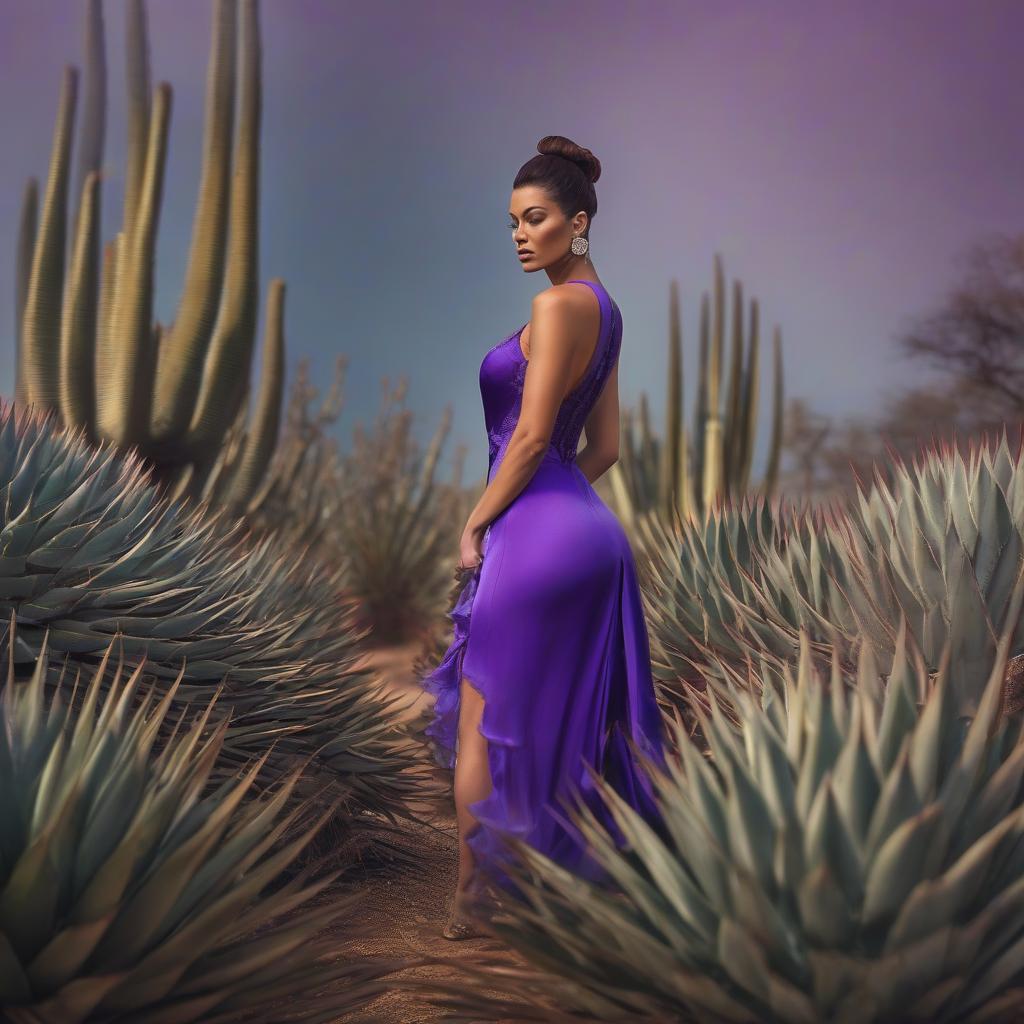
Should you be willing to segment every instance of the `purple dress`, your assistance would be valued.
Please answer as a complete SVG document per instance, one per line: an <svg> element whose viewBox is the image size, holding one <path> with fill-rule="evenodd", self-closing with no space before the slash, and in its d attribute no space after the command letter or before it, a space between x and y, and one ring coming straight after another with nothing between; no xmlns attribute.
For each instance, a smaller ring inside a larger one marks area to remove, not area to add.
<svg viewBox="0 0 1024 1024"><path fill-rule="evenodd" d="M591 281L578 281L593 290L600 305L600 335L585 376L561 404L547 452L528 484L488 526L482 543L482 564L466 583L451 614L455 637L438 666L421 683L435 697L432 721L426 730L439 765L454 768L462 675L485 699L480 730L487 740L492 793L468 807L480 824L466 835L477 868L511 892L516 887L498 865L505 852L501 832L519 836L565 868L605 886L611 880L588 854L583 838L563 811L576 798L591 806L621 847L626 842L599 798L583 764L584 759L661 833L662 829L648 777L624 740L627 734L645 755L664 763L664 728L654 692L647 633L632 551L620 522L597 494L575 461L581 431L617 360L622 336L622 316L605 289ZM519 345L523 328L488 351L480 366L480 385L489 444L488 482L494 477L518 418L527 363Z"/></svg>

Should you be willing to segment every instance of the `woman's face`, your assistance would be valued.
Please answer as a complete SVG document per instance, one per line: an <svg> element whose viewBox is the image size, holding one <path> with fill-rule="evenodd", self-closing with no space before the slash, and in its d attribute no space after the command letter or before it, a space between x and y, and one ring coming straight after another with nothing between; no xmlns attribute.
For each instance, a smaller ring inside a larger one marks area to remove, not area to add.
<svg viewBox="0 0 1024 1024"><path fill-rule="evenodd" d="M537 271L566 259L577 259L569 250L573 235L582 232L586 225L586 213L580 212L571 220L567 219L545 190L535 185L517 187L512 191L509 209L509 225L518 260L525 271Z"/></svg>

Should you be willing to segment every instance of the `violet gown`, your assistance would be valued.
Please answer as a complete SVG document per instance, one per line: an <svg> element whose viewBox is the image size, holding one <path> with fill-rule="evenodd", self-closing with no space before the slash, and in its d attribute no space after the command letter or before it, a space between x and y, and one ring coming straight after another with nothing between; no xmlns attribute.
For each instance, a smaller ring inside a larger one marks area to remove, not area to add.
<svg viewBox="0 0 1024 1024"><path fill-rule="evenodd" d="M562 402L548 448L532 479L485 530L480 568L468 579L451 614L455 637L440 663L420 684L435 697L432 720L426 730L439 765L454 768L462 675L485 699L480 730L487 740L492 792L468 808L480 824L466 835L476 865L503 887L516 889L498 864L505 851L499 832L519 836L565 868L605 886L609 882L564 811L567 794L580 794L622 846L625 842L582 766L585 758L661 833L650 781L625 744L623 730L653 761L664 763L663 723L655 698L644 615L632 552L621 524L574 462L581 430L617 360L622 336L622 314L601 284L579 280L594 291L600 306L600 335L584 377ZM480 385L489 444L488 482L493 478L518 419L527 361L518 342L525 326L487 352L480 367Z"/></svg>

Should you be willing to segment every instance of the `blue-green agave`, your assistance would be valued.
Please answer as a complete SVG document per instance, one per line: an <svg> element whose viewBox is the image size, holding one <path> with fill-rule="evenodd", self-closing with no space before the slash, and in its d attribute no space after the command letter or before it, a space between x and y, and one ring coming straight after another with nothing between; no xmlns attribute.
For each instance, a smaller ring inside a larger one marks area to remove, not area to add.
<svg viewBox="0 0 1024 1024"><path fill-rule="evenodd" d="M404 700L391 696L369 668L358 666L364 634L353 626L353 603L342 598L339 571L268 535L253 543L240 522L158 497L137 454L90 446L78 433L57 429L26 407L0 402L0 486L6 496L0 522L0 614L16 610L20 625L13 660L32 664L48 631L50 647L84 666L95 665L115 633L120 633L125 657L133 664L146 657L146 670L162 693L181 675L174 702L206 701L223 685L219 707L232 713L214 772L232 774L244 763L269 751L258 782L274 782L298 760L314 757L297 790L302 794L330 787L344 797L346 812L374 812L360 820L377 828L408 812L409 802L438 792L427 767L416 768L417 742L406 735L393 709Z"/></svg>
<svg viewBox="0 0 1024 1024"><path fill-rule="evenodd" d="M255 394L248 387L255 342L258 295L258 234L262 43L257 0L218 0L211 4L212 26L201 178L188 263L179 307L171 325L152 324L153 278L172 96L168 82L151 89L144 0L125 2L128 130L122 229L99 260L101 190L107 79L103 9L100 0L87 0L85 11L84 113L76 183L71 185L72 142L79 91L77 68L66 68L47 185L40 212L35 180L25 191L18 245L16 398L52 412L64 426L80 428L88 440L136 449L144 458L163 497L188 496L245 516L249 525L323 548L323 556L346 566L345 582L380 642L404 640L437 609L457 521L435 478L436 463L451 421L447 409L420 467L387 462L388 452L355 450L341 460L322 427L336 418L346 358L338 356L333 388L313 423L306 414L307 382L301 368L280 437L285 368L284 283L276 277L269 282L260 384ZM79 201L67 267L65 257L68 196ZM380 490L387 507L371 506L360 493L371 486ZM390 448L392 437L370 439Z"/></svg>
<svg viewBox="0 0 1024 1024"><path fill-rule="evenodd" d="M894 462L890 483L878 473L868 495L858 488L858 501L848 507L818 508L810 516L786 506L770 507L762 498L716 509L701 526L685 523L651 537L649 602L655 672L667 694L680 694L679 682L716 673L719 660L740 671L751 659L777 665L795 654L799 629L806 628L814 655L827 663L834 633L850 644L859 637L871 645L875 659L886 675L895 657L896 626L903 614L931 672L936 670L944 637L953 633L960 662L955 678L955 698L963 714L974 712L988 669L983 653L1006 609L1024 547L1024 474L1020 470L1021 449L1011 456L1004 433L996 450L974 445L966 464L956 447L927 448L911 470L901 461ZM1011 644L1011 667L1024 649L1024 624Z"/></svg>
<svg viewBox="0 0 1024 1024"><path fill-rule="evenodd" d="M237 1020L254 1011L269 1021L281 999L305 998L294 1005L303 1020L333 1020L386 989L381 978L407 961L332 959L333 942L316 938L328 924L340 925L361 897L351 895L317 906L313 901L338 876L309 866L288 878L285 872L331 814L330 807L315 820L308 803L287 808L303 765L290 771L272 793L245 800L268 754L216 787L210 778L229 728L226 716L215 722L213 700L175 714L172 708L186 677L183 669L163 694L145 685L142 665L123 678L121 662L107 678L113 639L87 685L63 671L53 687L46 638L29 680L17 680L11 660L0 704L0 1001L3 1019L14 1024L75 1024L80 1021L171 1022ZM13 614L2 651L6 660L17 620ZM172 726L168 740L159 742L168 721ZM327 985L326 994L305 999Z"/></svg>
<svg viewBox="0 0 1024 1024"><path fill-rule="evenodd" d="M452 1020L701 1021L752 1024L936 1024L1019 1020L1024 1012L1024 749L1019 718L1000 715L1002 683L1024 596L1024 574L1019 570L997 645L987 647L988 678L974 716L962 717L955 700L958 635L947 636L937 673L930 673L903 617L898 626L896 656L884 687L869 641L860 642L853 677L844 672L837 642L829 677L817 672L803 628L795 673L789 663L757 693L742 686L709 683L710 715L695 709L709 749L703 754L675 724L678 753L662 771L649 764L668 835L662 837L593 771L594 780L631 846L623 853L586 806L571 814L621 888L621 894L604 893L518 840L524 901L509 901L490 923L494 933L529 961L529 967L501 968L497 956L465 964L462 986L429 982L434 1001L453 1008Z"/></svg>

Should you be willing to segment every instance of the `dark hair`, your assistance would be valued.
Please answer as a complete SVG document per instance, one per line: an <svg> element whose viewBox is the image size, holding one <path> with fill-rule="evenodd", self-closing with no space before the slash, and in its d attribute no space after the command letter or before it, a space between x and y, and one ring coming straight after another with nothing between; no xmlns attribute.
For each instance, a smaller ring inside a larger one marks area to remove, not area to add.
<svg viewBox="0 0 1024 1024"><path fill-rule="evenodd" d="M591 151L563 136L549 135L541 139L537 145L538 153L522 166L514 179L513 188L528 185L536 185L548 191L568 220L581 210L588 214L588 224L584 235L589 233L590 224L597 210L597 201L594 184L600 176L601 168L600 162Z"/></svg>

